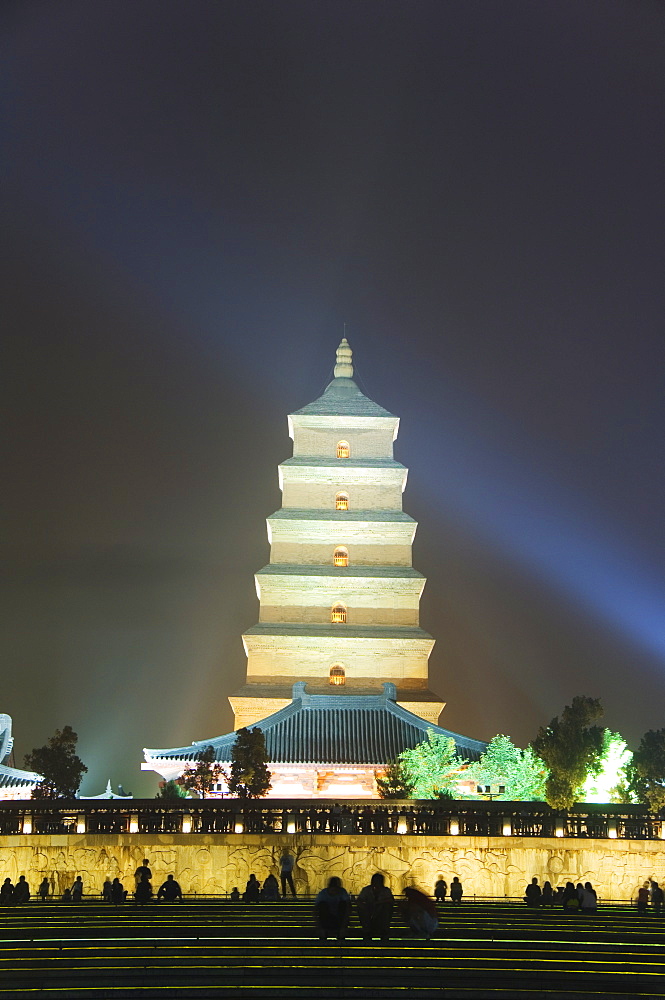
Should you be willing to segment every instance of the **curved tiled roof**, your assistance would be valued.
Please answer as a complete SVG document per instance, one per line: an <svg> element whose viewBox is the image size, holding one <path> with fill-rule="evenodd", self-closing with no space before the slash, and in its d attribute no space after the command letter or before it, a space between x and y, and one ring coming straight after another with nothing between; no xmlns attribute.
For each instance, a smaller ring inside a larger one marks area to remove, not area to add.
<svg viewBox="0 0 665 1000"><path fill-rule="evenodd" d="M388 468L406 471L406 467L392 458L367 458L357 459L353 458L345 459L342 466L339 460L329 458L309 456L293 456L280 463L280 467L292 466L296 467L313 468L359 469L366 470Z"/></svg>
<svg viewBox="0 0 665 1000"><path fill-rule="evenodd" d="M357 577L365 579L374 578L397 579L424 579L423 575L412 567L408 566L379 566L353 565L342 567L337 567L330 564L296 564L270 563L260 569L256 575L331 577Z"/></svg>
<svg viewBox="0 0 665 1000"><path fill-rule="evenodd" d="M293 687L293 702L256 725L264 731L269 758L272 763L307 763L337 765L368 764L383 765L394 759L404 749L411 748L426 739L428 730L455 740L458 755L467 761L477 760L487 747L486 743L468 738L429 723L396 704L394 684L384 684L384 694L375 696L307 695L304 683L300 682ZM233 732L213 739L200 741L187 747L160 750L147 748L144 752L148 760L168 759L189 762L205 747L213 745L218 761L229 762L237 733Z"/></svg>
<svg viewBox="0 0 665 1000"><path fill-rule="evenodd" d="M347 622L321 623L260 622L244 631L244 636L286 636L301 638L376 639L431 640L432 636L424 630L417 626L381 625L357 625Z"/></svg>
<svg viewBox="0 0 665 1000"><path fill-rule="evenodd" d="M333 379L320 397L292 414L297 415L371 417L381 417L397 419L394 415L364 395L353 380L347 377L338 377Z"/></svg>
<svg viewBox="0 0 665 1000"><path fill-rule="evenodd" d="M282 507L268 516L268 521L301 521L299 520L327 522L337 525L350 522L368 522L377 524L398 522L399 523L415 523L413 518L405 512L400 510L386 510L376 509L337 511L333 511L329 509Z"/></svg>
<svg viewBox="0 0 665 1000"><path fill-rule="evenodd" d="M32 772L22 770L9 767L5 765L0 765L0 788L21 788L30 789L41 780L41 776Z"/></svg>

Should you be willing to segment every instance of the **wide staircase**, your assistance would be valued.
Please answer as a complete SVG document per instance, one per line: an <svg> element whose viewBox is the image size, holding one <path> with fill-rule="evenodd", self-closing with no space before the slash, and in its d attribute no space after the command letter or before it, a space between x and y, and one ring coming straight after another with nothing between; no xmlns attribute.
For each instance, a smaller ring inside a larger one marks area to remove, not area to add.
<svg viewBox="0 0 665 1000"><path fill-rule="evenodd" d="M0 1000L29 996L110 998L147 997L334 998L479 998L629 998L665 994L665 917L641 916L631 907L605 905L596 916L566 916L559 910L529 910L519 902L469 901L458 908L440 907L440 929L430 943L408 937L408 930L395 921L389 944L363 944L357 919L352 920L345 943L319 942L313 928L311 899L252 904L200 899L183 903L112 906L86 900L80 905L37 903L0 909Z"/></svg>

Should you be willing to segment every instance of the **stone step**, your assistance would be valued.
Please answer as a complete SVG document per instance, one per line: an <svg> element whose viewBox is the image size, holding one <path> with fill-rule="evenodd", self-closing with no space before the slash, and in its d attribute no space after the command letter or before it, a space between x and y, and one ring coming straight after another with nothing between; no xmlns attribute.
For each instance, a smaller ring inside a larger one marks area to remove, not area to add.
<svg viewBox="0 0 665 1000"><path fill-rule="evenodd" d="M441 909L442 928L431 943L408 938L406 929L395 923L390 944L363 944L356 921L349 929L348 941L321 943L314 937L311 899L258 905L213 902L114 908L86 902L80 906L38 904L0 910L0 1000L42 992L53 998L88 997L196 997L309 998L393 1000L408 993L409 1000L458 997L467 1000L516 1000L606 997L613 1000L664 993L665 921L640 917L628 907L608 907L595 917L567 917L559 911L531 911L517 904L481 904Z"/></svg>

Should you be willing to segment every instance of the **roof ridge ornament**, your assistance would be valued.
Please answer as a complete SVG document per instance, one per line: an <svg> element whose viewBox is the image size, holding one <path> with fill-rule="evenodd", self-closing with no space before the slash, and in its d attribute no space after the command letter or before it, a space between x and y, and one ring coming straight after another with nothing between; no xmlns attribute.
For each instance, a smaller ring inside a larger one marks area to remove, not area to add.
<svg viewBox="0 0 665 1000"><path fill-rule="evenodd" d="M336 351L336 362L334 370L334 378L340 377L353 378L354 371L352 361L352 351L345 336L343 337Z"/></svg>

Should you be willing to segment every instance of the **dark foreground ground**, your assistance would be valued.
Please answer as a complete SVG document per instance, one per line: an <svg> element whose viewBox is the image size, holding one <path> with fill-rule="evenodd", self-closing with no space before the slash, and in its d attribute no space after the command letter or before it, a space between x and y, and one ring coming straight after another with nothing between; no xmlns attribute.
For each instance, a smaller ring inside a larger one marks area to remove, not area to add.
<svg viewBox="0 0 665 1000"><path fill-rule="evenodd" d="M396 924L389 944L364 945L354 918L345 944L321 943L314 936L311 901L248 904L223 901L202 901L135 907L131 902L118 910L89 900L78 906L33 903L0 909L0 1000L38 995L55 998L196 997L299 998L453 998L498 1000L505 998L630 998L665 994L665 917L641 916L627 906L604 906L597 916L566 917L558 910L531 910L516 902L470 902L457 909L442 907L440 930L430 943L408 937L406 928Z"/></svg>

